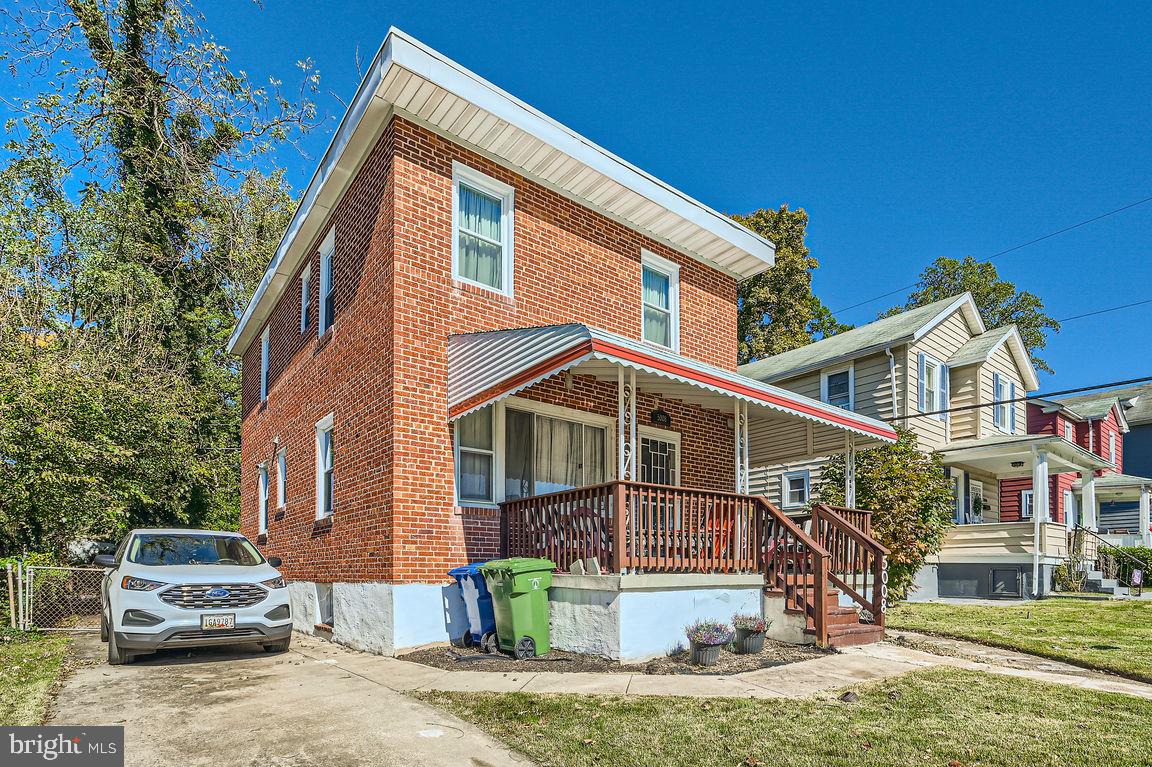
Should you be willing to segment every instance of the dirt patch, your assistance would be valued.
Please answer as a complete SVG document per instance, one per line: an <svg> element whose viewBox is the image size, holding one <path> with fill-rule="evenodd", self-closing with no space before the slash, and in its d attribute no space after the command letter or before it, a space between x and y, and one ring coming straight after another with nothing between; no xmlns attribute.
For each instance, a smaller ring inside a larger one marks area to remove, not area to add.
<svg viewBox="0 0 1152 767"><path fill-rule="evenodd" d="M400 659L449 671L544 672L641 673L653 675L671 675L675 674L708 675L731 674L778 666L824 656L828 653L812 645L797 645L766 640L762 653L741 655L724 650L716 666L706 667L693 666L689 661L690 653L685 651L639 664L624 664L595 656L556 650L537 658L518 661L506 655L485 655L477 649L448 646L427 647L396 657Z"/></svg>

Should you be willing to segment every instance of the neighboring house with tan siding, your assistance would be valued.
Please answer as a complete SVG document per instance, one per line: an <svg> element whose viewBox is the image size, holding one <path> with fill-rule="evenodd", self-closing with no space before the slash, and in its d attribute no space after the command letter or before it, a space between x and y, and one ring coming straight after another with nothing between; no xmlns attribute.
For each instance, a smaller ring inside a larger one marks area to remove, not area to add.
<svg viewBox="0 0 1152 767"><path fill-rule="evenodd" d="M922 574L920 596L1024 596L1049 590L1052 570L1067 555L1061 521L1050 512L1037 520L1014 499L1032 500L1017 489L1037 477L1072 473L1089 477L1108 463L1062 435L1029 435L1025 396L1038 387L1038 378L1017 327L1011 325L987 330L971 295L965 293L895 315L786 353L758 360L739 369L743 374L870 417L904 426L917 435L922 450L939 452L955 487L955 523L942 551ZM752 487L792 513L803 512L828 458L814 444L810 457L789 464L753 470ZM1039 497L1035 508L1051 509L1053 503ZM1000 517L1003 506L1015 509L1008 519Z"/></svg>

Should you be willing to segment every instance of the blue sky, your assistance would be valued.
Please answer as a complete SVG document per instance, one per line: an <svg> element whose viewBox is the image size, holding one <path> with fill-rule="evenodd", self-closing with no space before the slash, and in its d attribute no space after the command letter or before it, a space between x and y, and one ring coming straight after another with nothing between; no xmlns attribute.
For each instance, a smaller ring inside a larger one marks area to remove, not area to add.
<svg viewBox="0 0 1152 767"><path fill-rule="evenodd" d="M1129 4L908 4L848 8L848 4L749 3L703 13L692 4L595 6L585 3L327 2L313 5L265 0L262 7L234 0L199 3L216 38L231 49L234 62L252 74L293 78L295 60L311 56L323 74L321 110L334 117L304 144L312 158L286 157L292 181L302 187L323 150L358 80L355 55L370 61L390 25L396 25L605 147L721 211L740 212L787 203L810 213L809 245L821 262L814 289L834 311L914 281L922 266L937 256L987 255L1152 195L1152 7ZM1152 202L996 260L1003 276L1040 295L1057 319L1146 298L1152 277ZM1068 323L1050 342L1046 356L1058 375L1042 377L1042 391L1152 374L1152 305ZM861 324L904 297L896 296L837 314L843 320Z"/></svg>

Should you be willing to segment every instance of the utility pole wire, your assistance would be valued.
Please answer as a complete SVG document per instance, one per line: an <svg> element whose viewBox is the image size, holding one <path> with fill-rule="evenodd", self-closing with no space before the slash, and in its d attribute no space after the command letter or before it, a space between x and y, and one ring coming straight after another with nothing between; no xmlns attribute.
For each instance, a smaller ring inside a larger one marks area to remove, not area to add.
<svg viewBox="0 0 1152 767"><path fill-rule="evenodd" d="M1074 320L1102 314L1151 303L1152 299L1146 299L1140 301L1104 309L1089 312L1058 320L1059 323L1065 323Z"/></svg>
<svg viewBox="0 0 1152 767"><path fill-rule="evenodd" d="M1152 196L1136 201L1077 223L1046 234L1023 243L1005 249L979 260L981 262L987 262L999 257L1027 247L1082 227L1100 220L1152 201ZM921 282L917 282L834 311L835 315L920 286Z"/></svg>
<svg viewBox="0 0 1152 767"><path fill-rule="evenodd" d="M1129 385L1152 382L1152 376L1138 378L1039 394L1035 394L992 402L961 406L957 407L884 419L880 420L891 422L955 412L962 412L992 406L1046 399L1053 397Z"/></svg>

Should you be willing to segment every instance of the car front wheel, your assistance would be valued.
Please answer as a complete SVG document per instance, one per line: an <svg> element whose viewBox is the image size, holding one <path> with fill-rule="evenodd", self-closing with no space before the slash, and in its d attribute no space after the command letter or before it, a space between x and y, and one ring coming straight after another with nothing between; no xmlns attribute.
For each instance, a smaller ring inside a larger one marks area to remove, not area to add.
<svg viewBox="0 0 1152 767"><path fill-rule="evenodd" d="M101 612L100 629L100 638L102 642L109 642L109 637L108 624L104 611Z"/></svg>
<svg viewBox="0 0 1152 767"><path fill-rule="evenodd" d="M272 653L281 653L289 650L291 642L291 637L290 637L280 641L263 645L263 649L267 652Z"/></svg>
<svg viewBox="0 0 1152 767"><path fill-rule="evenodd" d="M109 665L122 665L131 663L134 656L129 652L120 648L116 640L115 632L110 630L108 633L108 641L107 645L108 651L108 661Z"/></svg>

